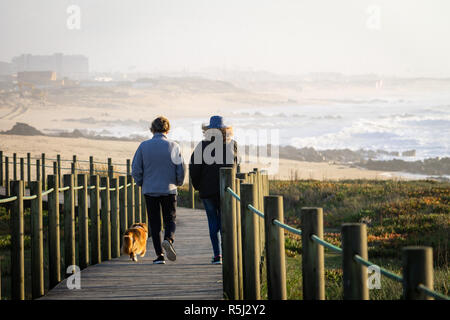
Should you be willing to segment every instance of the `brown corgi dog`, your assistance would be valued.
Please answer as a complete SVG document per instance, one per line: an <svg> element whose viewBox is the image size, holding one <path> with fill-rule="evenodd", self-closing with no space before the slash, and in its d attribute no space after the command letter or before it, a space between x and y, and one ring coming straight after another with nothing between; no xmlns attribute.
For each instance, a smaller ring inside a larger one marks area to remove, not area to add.
<svg viewBox="0 0 450 320"><path fill-rule="evenodd" d="M132 261L137 261L137 255L144 257L146 252L146 248L148 235L148 226L144 223L135 223L129 228L128 228L123 236L123 240L122 251L125 254L129 255Z"/></svg>

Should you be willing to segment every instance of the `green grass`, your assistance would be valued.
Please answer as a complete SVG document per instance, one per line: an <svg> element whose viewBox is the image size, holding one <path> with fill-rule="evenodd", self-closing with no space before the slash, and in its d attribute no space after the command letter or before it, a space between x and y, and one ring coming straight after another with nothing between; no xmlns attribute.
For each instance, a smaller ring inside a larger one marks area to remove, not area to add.
<svg viewBox="0 0 450 320"><path fill-rule="evenodd" d="M301 227L300 211L302 207L322 207L324 212L324 226L328 239L340 246L340 227L343 222L365 222L368 226L369 256L374 257L400 259L402 247L413 245L423 245L433 247L435 266L448 268L449 255L450 219L450 183L443 183L432 181L399 181L351 180L335 182L309 180L311 181L271 181L269 193L282 195L284 200L285 219L288 224L297 228Z"/></svg>
<svg viewBox="0 0 450 320"><path fill-rule="evenodd" d="M301 241L298 237L286 234L285 246L286 248L286 264L287 298L291 300L299 300L303 299L302 284L302 256L298 249L301 245ZM325 296L327 300L343 300L342 272L342 256L329 251L325 248ZM373 289L369 291L369 296L371 300L394 300L401 299L402 291L402 284L387 278L382 275L380 289ZM438 292L449 295L449 289L450 269L445 267L438 267L434 269L434 289ZM377 258L370 258L371 262L383 267L401 276L402 274L401 259L381 258ZM267 300L267 286L265 268L263 268L261 291L262 298Z"/></svg>
<svg viewBox="0 0 450 320"><path fill-rule="evenodd" d="M325 239L335 245L340 246L340 225L346 222L362 222L368 224L368 242L369 260L399 275L402 275L401 258L402 247L413 245L433 246L435 291L449 295L450 270L448 265L449 257L450 217L450 183L431 181L396 181L362 180L327 181L304 180L302 181L270 181L270 195L283 195L285 222L296 228L301 228L300 212L302 207L322 207L324 212ZM286 264L288 299L302 299L301 248L301 241L300 237L286 233L285 247L286 251ZM342 299L342 275L341 256L326 251L325 258L326 299ZM381 289L370 290L370 298L375 300L400 299L402 292L402 284L381 276ZM179 203L188 204L188 188L181 188ZM267 298L265 268L263 268L262 281L262 297Z"/></svg>

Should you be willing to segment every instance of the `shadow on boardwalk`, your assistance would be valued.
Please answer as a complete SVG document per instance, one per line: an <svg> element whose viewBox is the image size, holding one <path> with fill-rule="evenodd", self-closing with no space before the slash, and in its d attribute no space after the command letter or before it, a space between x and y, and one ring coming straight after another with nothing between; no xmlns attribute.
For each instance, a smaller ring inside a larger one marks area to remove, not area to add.
<svg viewBox="0 0 450 320"><path fill-rule="evenodd" d="M81 271L81 289L68 290L65 279L40 299L157 299L192 299L197 300L206 299L211 300L222 299L222 267L218 265L211 265L212 250L210 242L206 215L204 211L178 208L177 213L177 225L176 236L174 245L177 252L177 258L175 262L167 261L165 265L152 265L155 255L151 239L149 238L147 255L136 263L132 262L125 256L88 267Z"/></svg>

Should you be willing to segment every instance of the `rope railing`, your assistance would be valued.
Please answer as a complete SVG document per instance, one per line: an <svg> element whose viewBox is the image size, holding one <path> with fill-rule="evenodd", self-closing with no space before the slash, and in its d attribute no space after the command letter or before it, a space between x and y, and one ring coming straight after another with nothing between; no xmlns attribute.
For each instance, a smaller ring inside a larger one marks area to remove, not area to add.
<svg viewBox="0 0 450 320"><path fill-rule="evenodd" d="M342 249L342 248L336 246L326 241L325 241L317 236L312 234L311 239L314 241L323 246L328 248L336 253L337 253L341 254L343 250Z"/></svg>
<svg viewBox="0 0 450 320"><path fill-rule="evenodd" d="M379 270L381 274L390 279L397 282L403 282L403 277L400 276L370 261L363 258L360 255L356 254L352 257L356 262L362 265L367 267L376 266ZM426 295L433 298L440 300L450 300L448 296L437 292L429 288L422 284L417 285L417 290L421 291ZM343 253L343 249L328 242L313 234L311 237L312 240L322 246L327 248L336 253L341 254ZM302 231L285 224L275 218L271 223L294 234L302 235ZM248 209L259 216L264 218L264 213L257 209L253 206L249 204ZM233 190L229 186L225 190L230 193L236 200L240 201L241 199L239 195Z"/></svg>
<svg viewBox="0 0 450 320"><path fill-rule="evenodd" d="M17 200L17 196L14 196L6 198L0 199L0 204L5 204ZM37 198L37 195L31 195L27 196L23 196L22 200L33 200ZM58 192L63 192L69 190L70 190L71 186L64 186L66 187L62 187L58 188ZM47 190L42 192L42 196L44 196L54 192L54 188L51 188ZM80 190L84 189L84 186L75 186L74 185L73 190ZM97 188L95 187L97 186L93 185L86 188L90 190ZM106 187L99 187L99 191L102 191L106 190ZM117 190L120 190L124 188L124 185L122 185L117 188ZM109 191L116 191L116 188L109 188ZM125 187L130 187L132 183L128 183ZM134 182L133 183L133 187L134 186L138 185Z"/></svg>
<svg viewBox="0 0 450 320"><path fill-rule="evenodd" d="M235 199L239 201L241 200L239 195L233 191L230 187L226 187L228 188L226 189Z"/></svg>
<svg viewBox="0 0 450 320"><path fill-rule="evenodd" d="M127 164L125 163L111 163L111 165L118 166L127 166ZM108 165L108 162L96 161L92 161L92 163L97 164L103 164ZM90 163L91 161L89 160L77 159L76 162ZM73 162L73 159L59 159L59 161L64 162ZM58 159L57 158L53 158L45 157L46 160L54 161L58 161ZM43 158L39 157L31 157L30 160L40 160ZM18 158L22 158L26 159L28 155L20 156L17 153L16 156ZM4 158L8 157L11 158L14 156L10 155L5 155L1 156Z"/></svg>
<svg viewBox="0 0 450 320"><path fill-rule="evenodd" d="M53 192L54 190L54 188L51 188L46 191L42 192L42 196L47 195Z"/></svg>
<svg viewBox="0 0 450 320"><path fill-rule="evenodd" d="M279 220L274 219L272 222L274 224L294 234L301 235L302 235L302 231L298 229L292 227L279 221Z"/></svg>
<svg viewBox="0 0 450 320"><path fill-rule="evenodd" d="M263 218L264 218L264 213L263 213L251 205L249 203L248 208L250 210L259 216Z"/></svg>
<svg viewBox="0 0 450 320"><path fill-rule="evenodd" d="M417 288L420 292L421 291L427 295L434 298L438 300L450 300L450 298L440 293L434 291L428 288L422 284L419 284Z"/></svg>
<svg viewBox="0 0 450 320"><path fill-rule="evenodd" d="M379 268L381 274L382 274L388 278L398 282L402 282L403 280L404 279L400 276L371 262L365 259L358 255L355 255L354 257L355 261L356 261L361 264L366 266L367 267L375 266L378 268Z"/></svg>
<svg viewBox="0 0 450 320"><path fill-rule="evenodd" d="M0 204L12 202L16 200L17 200L17 196L15 196L11 197L2 199L0 199Z"/></svg>
<svg viewBox="0 0 450 320"><path fill-rule="evenodd" d="M50 158L46 157L45 160L65 162L74 162L73 160L65 159ZM117 163L111 163L112 166L126 166L129 164ZM109 165L109 162L104 162L94 161L91 163L96 164L100 164ZM109 171L107 170L99 170L94 168L94 171L97 172L105 173L109 173ZM112 170L111 173L123 174L127 174L127 172L117 171ZM78 160L77 158L76 162L89 163L91 162L88 160ZM13 156L6 155L2 155L2 159L5 158L13 159ZM77 171L82 171L89 172L90 170L88 169L76 168ZM64 170L72 170L72 168L60 167L57 169ZM51 168L53 168L53 166L47 165L40 165L40 167ZM23 159L27 160L27 156L20 156L16 155L16 158L23 158ZM42 160L42 158L32 157L34 158L30 158L30 160ZM28 164L31 166L36 166L36 164L31 162L31 163ZM8 164L10 164L14 165L14 163L8 160ZM24 161L24 164L28 162Z"/></svg>
<svg viewBox="0 0 450 320"><path fill-rule="evenodd" d="M37 198L37 195L33 195L29 196L23 196L23 200L33 200Z"/></svg>

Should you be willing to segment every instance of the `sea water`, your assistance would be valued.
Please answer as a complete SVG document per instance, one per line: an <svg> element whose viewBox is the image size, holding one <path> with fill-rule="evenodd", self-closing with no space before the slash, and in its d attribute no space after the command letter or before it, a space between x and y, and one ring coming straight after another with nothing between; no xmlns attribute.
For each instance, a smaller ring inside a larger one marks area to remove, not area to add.
<svg viewBox="0 0 450 320"><path fill-rule="evenodd" d="M234 127L237 141L244 141L244 137L239 137L239 133L249 129L264 131L278 130L278 139L272 143L284 146L290 145L298 148L312 147L318 150L332 149L369 150L382 150L390 152L399 152L400 156L378 154L378 160L388 160L394 158L413 161L429 158L450 156L450 92L430 97L414 97L378 98L361 100L329 100L307 105L288 105L261 108L257 106L242 109L232 112L224 120ZM170 137L179 141L201 140L201 124L209 122L209 117L204 118L183 118L171 120L171 129ZM107 126L110 133L103 135L122 136L138 135L151 137L147 126L142 126L142 122L128 125ZM402 156L402 152L415 150L415 156ZM221 114L219 110L214 113Z"/></svg>

